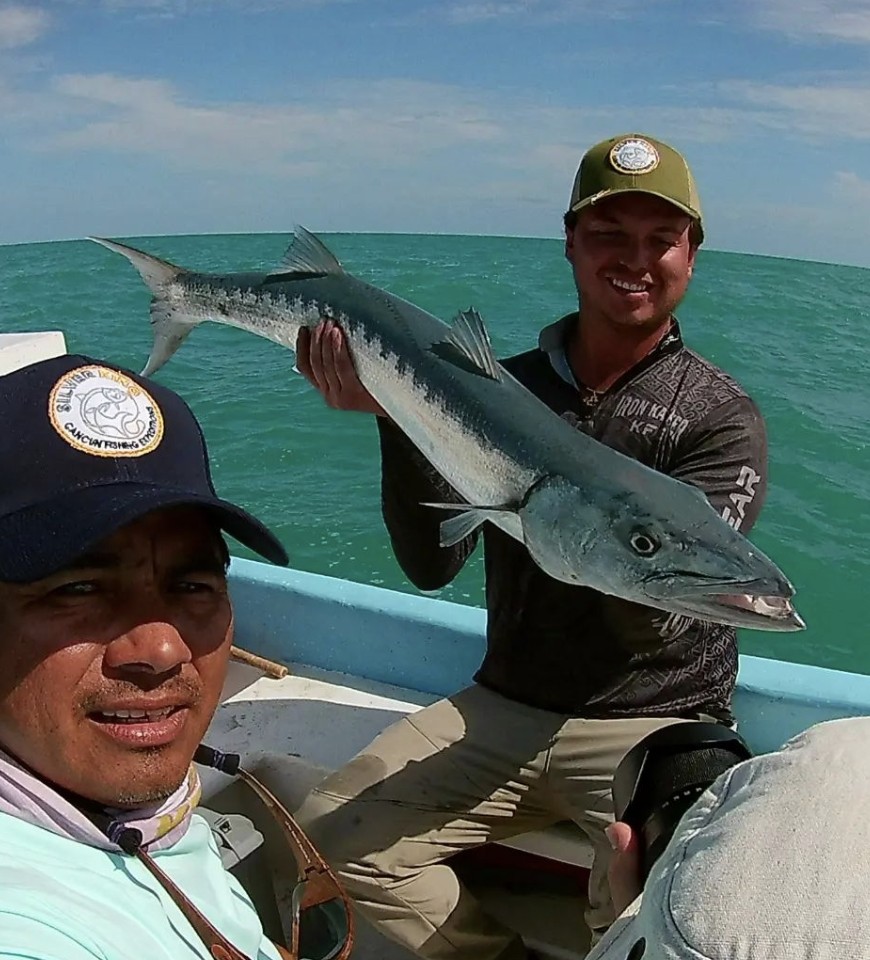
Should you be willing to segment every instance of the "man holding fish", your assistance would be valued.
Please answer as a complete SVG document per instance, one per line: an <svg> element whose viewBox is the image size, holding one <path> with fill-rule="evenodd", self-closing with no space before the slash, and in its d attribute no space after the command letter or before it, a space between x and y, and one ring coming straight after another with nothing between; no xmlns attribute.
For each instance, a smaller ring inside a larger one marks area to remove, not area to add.
<svg viewBox="0 0 870 960"><path fill-rule="evenodd" d="M730 706L738 666L735 627L671 613L550 577L533 561L526 547L493 524L479 526L450 546L441 546L443 513L429 505L461 502L361 383L340 326L330 320L298 334L297 365L333 408L376 413L381 445L383 512L396 556L408 577L421 589L439 589L455 577L483 537L486 574L487 653L471 687L397 723L311 793L299 814L363 910L382 932L424 958L521 960L528 952L515 933L488 916L443 861L459 851L571 818L586 833L594 851L587 918L595 941L614 918L605 872L611 855L603 830L611 820L610 778L623 754L658 725L693 717L733 722ZM634 133L599 143L586 153L577 173L565 219L565 255L573 271L580 309L543 329L535 349L501 362L509 372L578 430L672 477L697 486L731 527L746 534L759 515L768 485L765 425L755 404L731 378L685 346L674 312L686 293L704 231L695 179L683 157L665 143ZM654 552L658 544L650 537L638 546Z"/></svg>

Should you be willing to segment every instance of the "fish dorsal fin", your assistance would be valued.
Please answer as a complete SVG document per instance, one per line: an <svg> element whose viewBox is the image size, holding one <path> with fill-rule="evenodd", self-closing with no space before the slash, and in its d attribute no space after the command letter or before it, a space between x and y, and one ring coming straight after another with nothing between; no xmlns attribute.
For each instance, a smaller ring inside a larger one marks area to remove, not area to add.
<svg viewBox="0 0 870 960"><path fill-rule="evenodd" d="M493 352L489 336L483 321L477 310L472 307L459 313L453 320L450 332L446 338L447 342L457 349L476 369L494 380L502 380L501 371Z"/></svg>
<svg viewBox="0 0 870 960"><path fill-rule="evenodd" d="M295 230L295 235L282 260L281 264L269 273L268 277L273 280L279 277L304 276L322 276L344 272L340 262L324 244L315 235L298 225Z"/></svg>

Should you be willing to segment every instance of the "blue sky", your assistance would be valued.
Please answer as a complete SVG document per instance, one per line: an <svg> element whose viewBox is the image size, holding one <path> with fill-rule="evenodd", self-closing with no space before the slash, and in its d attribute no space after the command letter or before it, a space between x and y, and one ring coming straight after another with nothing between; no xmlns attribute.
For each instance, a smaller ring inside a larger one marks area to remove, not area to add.
<svg viewBox="0 0 870 960"><path fill-rule="evenodd" d="M637 129L670 141L687 155L700 184L709 248L870 265L870 0L161 0L0 0L0 242L170 233L288 231L298 222L315 231L458 233L556 236L582 150L602 137Z"/></svg>

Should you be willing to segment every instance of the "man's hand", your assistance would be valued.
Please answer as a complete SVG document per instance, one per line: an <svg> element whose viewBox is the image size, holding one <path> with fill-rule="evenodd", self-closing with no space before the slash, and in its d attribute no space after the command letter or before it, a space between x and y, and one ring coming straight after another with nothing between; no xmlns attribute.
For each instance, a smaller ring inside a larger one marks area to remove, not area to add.
<svg viewBox="0 0 870 960"><path fill-rule="evenodd" d="M617 821L606 828L606 834L614 850L608 869L608 879L614 907L617 915L621 914L637 897L642 892L641 873L641 851L639 837L627 823Z"/></svg>
<svg viewBox="0 0 870 960"><path fill-rule="evenodd" d="M296 346L296 365L305 378L320 392L328 406L336 409L368 413L386 417L383 409L360 382L353 365L342 330L331 320L322 320L313 331L303 327L299 330Z"/></svg>

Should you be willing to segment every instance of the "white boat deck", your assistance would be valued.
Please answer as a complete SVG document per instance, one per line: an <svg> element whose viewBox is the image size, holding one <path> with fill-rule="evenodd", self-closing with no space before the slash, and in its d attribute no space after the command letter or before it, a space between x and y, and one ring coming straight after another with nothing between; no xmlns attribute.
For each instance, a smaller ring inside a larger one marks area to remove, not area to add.
<svg viewBox="0 0 870 960"><path fill-rule="evenodd" d="M289 667L291 674L277 681L244 664L232 663L223 698L205 741L225 751L242 754L246 764L280 788L282 797L290 810L295 810L314 783L349 760L391 722L437 700L435 696L357 677L297 664ZM580 831L567 823L543 831L525 834L501 844L587 869L591 864L591 852ZM203 770L203 789L206 798L226 782L220 773Z"/></svg>
<svg viewBox="0 0 870 960"><path fill-rule="evenodd" d="M436 696L303 665L289 665L292 674L278 681L264 676L253 667L232 663L223 697L204 742L224 751L239 753L247 767L256 772L292 811L296 809L314 783L352 757L391 722L434 701ZM583 890L574 878L528 874L518 870L483 866L463 871L463 878L491 913L521 932L528 943L553 960L575 960L585 954L586 932L583 920ZM504 844L571 864L588 866L589 852L580 832L567 825L547 831L522 835ZM360 960L409 960L410 954L380 936L362 920L357 925L357 946L353 955ZM201 768L205 806L221 807L252 815L252 808L240 807L238 794L217 797L230 781L218 772Z"/></svg>

